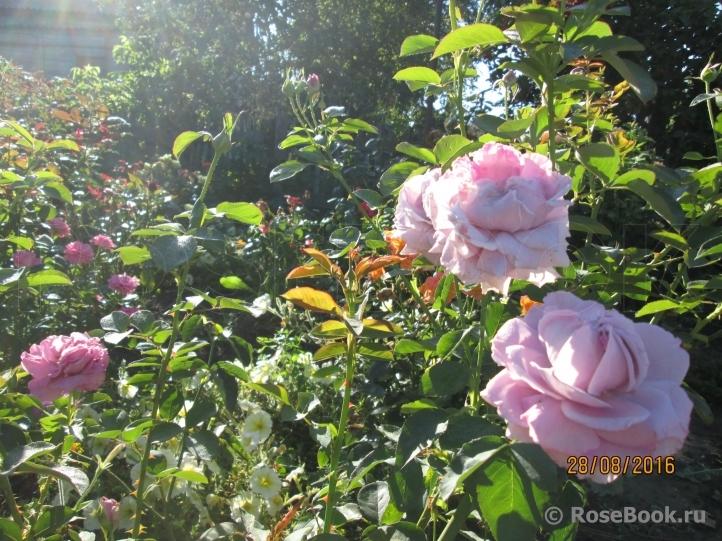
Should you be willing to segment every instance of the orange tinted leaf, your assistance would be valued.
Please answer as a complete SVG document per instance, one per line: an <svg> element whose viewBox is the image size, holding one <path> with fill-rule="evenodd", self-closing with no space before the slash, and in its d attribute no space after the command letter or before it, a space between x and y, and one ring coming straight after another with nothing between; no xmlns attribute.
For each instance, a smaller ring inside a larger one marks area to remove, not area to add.
<svg viewBox="0 0 722 541"><path fill-rule="evenodd" d="M72 122L74 121L72 117L67 112L59 110L57 110L52 113L52 117L60 119L67 122Z"/></svg>
<svg viewBox="0 0 722 541"><path fill-rule="evenodd" d="M363 319L363 328L362 336L370 338L381 338L388 337L395 335L403 334L403 329L397 325L388 321L372 319Z"/></svg>
<svg viewBox="0 0 722 541"><path fill-rule="evenodd" d="M533 306L538 305L542 305L543 303L532 300L531 298L525 295L520 298L520 304L522 308L521 316L525 315Z"/></svg>
<svg viewBox="0 0 722 541"><path fill-rule="evenodd" d="M331 275L341 276L342 272L340 268L332 262L328 256L322 252L318 250L311 248L302 248L301 250L304 254L308 255L314 259L324 269Z"/></svg>
<svg viewBox="0 0 722 541"><path fill-rule="evenodd" d="M273 529L271 538L276 539L288 526L297 512L298 510L305 500L305 498L303 498L295 504L294 507L289 510Z"/></svg>
<svg viewBox="0 0 722 541"><path fill-rule="evenodd" d="M315 327L311 332L312 335L324 338L341 338L346 337L349 331L344 322L334 320L330 320L322 323Z"/></svg>
<svg viewBox="0 0 722 541"><path fill-rule="evenodd" d="M299 287L290 290L281 296L299 307L313 311L337 315L341 315L342 311L330 294L307 287Z"/></svg>
<svg viewBox="0 0 722 541"><path fill-rule="evenodd" d="M403 257L392 255L375 258L365 258L359 262L356 267L355 272L358 277L361 277L370 272L399 262L403 260Z"/></svg>
<svg viewBox="0 0 722 541"><path fill-rule="evenodd" d="M293 279L313 276L328 275L328 271L320 265L303 265L305 266L300 266L294 269L286 276L286 280Z"/></svg>
<svg viewBox="0 0 722 541"><path fill-rule="evenodd" d="M74 122L79 123L79 124L83 122L83 118L78 109L77 108L73 108L70 113L70 115L69 115Z"/></svg>

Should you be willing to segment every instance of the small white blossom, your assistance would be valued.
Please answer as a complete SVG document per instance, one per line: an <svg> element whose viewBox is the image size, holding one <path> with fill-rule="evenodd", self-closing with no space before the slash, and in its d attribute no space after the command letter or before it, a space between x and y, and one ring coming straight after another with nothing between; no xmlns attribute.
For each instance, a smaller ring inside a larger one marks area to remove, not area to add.
<svg viewBox="0 0 722 541"><path fill-rule="evenodd" d="M249 437L256 442L261 443L267 439L270 435L272 430L272 420L270 415L266 411L261 410L250 415L246 418L243 429L243 437Z"/></svg>
<svg viewBox="0 0 722 541"><path fill-rule="evenodd" d="M254 367L249 374L250 378L253 383L267 383L271 377L275 368L275 364L270 360L264 360L258 361Z"/></svg>
<svg viewBox="0 0 722 541"><path fill-rule="evenodd" d="M91 406L84 405L79 408L79 409L76 415L76 419L85 421L83 420L91 419L96 422L100 423L100 414L90 407Z"/></svg>
<svg viewBox="0 0 722 541"><path fill-rule="evenodd" d="M120 397L124 399L131 399L135 397L139 389L135 386L128 384L128 378L121 378L119 381L117 386Z"/></svg>
<svg viewBox="0 0 722 541"><path fill-rule="evenodd" d="M211 509L218 505L221 501L221 497L213 493L210 493L206 495L206 504L209 509Z"/></svg>
<svg viewBox="0 0 722 541"><path fill-rule="evenodd" d="M104 511L100 504L100 500L96 499L83 509L84 523L84 528L87 530L101 530L100 518L104 513Z"/></svg>
<svg viewBox="0 0 722 541"><path fill-rule="evenodd" d="M241 435L241 441L240 439L241 444L246 451L246 452L251 453L255 451L259 447L259 442L255 440L251 437Z"/></svg>
<svg viewBox="0 0 722 541"><path fill-rule="evenodd" d="M270 499L280 492L282 485L281 481L275 470L267 466L260 466L255 469L251 475L249 483L252 491L258 494L265 499Z"/></svg>
<svg viewBox="0 0 722 541"><path fill-rule="evenodd" d="M266 504L267 510L269 515L274 516L280 511L283 506L284 502L284 498L281 494L277 494L274 496L266 500Z"/></svg>
<svg viewBox="0 0 722 541"><path fill-rule="evenodd" d="M237 495L230 500L231 514L232 519L237 522L241 522L243 517L242 510L258 518L260 514L260 506L261 502L258 496L245 491L239 491Z"/></svg>
<svg viewBox="0 0 722 541"><path fill-rule="evenodd" d="M286 475L285 480L290 482L304 473L305 473L305 469L301 466L292 470Z"/></svg>
<svg viewBox="0 0 722 541"><path fill-rule="evenodd" d="M252 305L248 307L250 311L254 317L259 317L267 312L271 307L271 300L270 295L264 294L253 301Z"/></svg>
<svg viewBox="0 0 722 541"><path fill-rule="evenodd" d="M137 509L137 504L135 498L127 496L121 499L120 506L118 528L124 531L130 530L134 527L134 522Z"/></svg>
<svg viewBox="0 0 722 541"><path fill-rule="evenodd" d="M244 411L251 413L254 413L263 409L259 405L245 399L238 400L239 407Z"/></svg>

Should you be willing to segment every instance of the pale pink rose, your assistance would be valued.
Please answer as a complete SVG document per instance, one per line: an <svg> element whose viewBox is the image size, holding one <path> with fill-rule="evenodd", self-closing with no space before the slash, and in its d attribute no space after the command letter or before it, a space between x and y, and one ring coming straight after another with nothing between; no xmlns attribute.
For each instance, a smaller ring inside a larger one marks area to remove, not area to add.
<svg viewBox="0 0 722 541"><path fill-rule="evenodd" d="M46 224L51 225L51 232L55 234L59 238L69 237L71 233L70 227L68 225L62 218L58 217L47 221Z"/></svg>
<svg viewBox="0 0 722 541"><path fill-rule="evenodd" d="M101 497L100 504L103 509L106 516L109 522L116 528L120 520L120 504L116 500L107 498L105 497Z"/></svg>
<svg viewBox="0 0 722 541"><path fill-rule="evenodd" d="M99 247L99 248L112 249L116 247L113 241L108 237L104 235L99 234L92 238L91 238L89 242Z"/></svg>
<svg viewBox="0 0 722 541"><path fill-rule="evenodd" d="M429 179L423 181L417 177L410 179L401 190L395 218L395 234L407 242L406 254L417 251L455 275L465 284L480 284L483 292L494 290L506 294L512 278L527 280L538 286L554 281L558 275L553 267L564 267L570 264L566 251L567 245L565 238L569 235L567 207L572 203L563 199L571 185L571 179L553 171L550 160L539 154L522 154L510 146L488 142L482 149L456 160L448 171L434 180L431 172L424 174Z"/></svg>
<svg viewBox="0 0 722 541"><path fill-rule="evenodd" d="M141 309L134 307L120 307L119 310L129 316L139 311Z"/></svg>
<svg viewBox="0 0 722 541"><path fill-rule="evenodd" d="M77 241L75 241L68 244L65 248L65 252L64 257L69 263L77 265L84 265L92 262L94 255L93 249L90 245Z"/></svg>
<svg viewBox="0 0 722 541"><path fill-rule="evenodd" d="M319 92L321 87L320 80L317 74L312 74L308 76L307 82L309 94L313 96Z"/></svg>
<svg viewBox="0 0 722 541"><path fill-rule="evenodd" d="M14 266L17 268L22 267L30 267L44 263L34 252L30 251L21 250L14 253L12 257Z"/></svg>
<svg viewBox="0 0 722 541"><path fill-rule="evenodd" d="M49 403L76 390L88 391L97 389L103 382L109 359L107 351L98 338L91 337L86 333L73 332L70 336L49 336L39 343L32 345L28 352L21 353L21 365L33 378L28 384L29 392L45 403Z"/></svg>
<svg viewBox="0 0 722 541"><path fill-rule="evenodd" d="M429 187L438 181L440 174L440 169L433 169L423 174L412 177L404 184L399 194L394 220L395 228L391 235L404 241L406 245L401 251L402 255L422 254L435 264L440 262L439 254L432 254L428 252L435 243L434 238L435 230L429 216L429 205L428 196L430 192Z"/></svg>
<svg viewBox="0 0 722 541"><path fill-rule="evenodd" d="M596 302L580 300L571 293L560 291L546 295L543 304L532 306L525 317L512 319L504 324L492 341L492 358L505 368L491 380L481 395L508 421L507 437L539 444L558 465L567 468L569 456L587 457L590 467L595 457L620 456L623 463L627 457L641 456L668 457L680 450L688 433L692 402L680 386L689 366L689 354L680 346L680 340L658 326L634 322ZM600 483L611 483L618 475L600 473L598 466L594 475L579 475Z"/></svg>
<svg viewBox="0 0 722 541"><path fill-rule="evenodd" d="M140 282L137 278L123 274L123 275L115 274L108 281L109 288L125 295L129 295L133 293L140 284Z"/></svg>

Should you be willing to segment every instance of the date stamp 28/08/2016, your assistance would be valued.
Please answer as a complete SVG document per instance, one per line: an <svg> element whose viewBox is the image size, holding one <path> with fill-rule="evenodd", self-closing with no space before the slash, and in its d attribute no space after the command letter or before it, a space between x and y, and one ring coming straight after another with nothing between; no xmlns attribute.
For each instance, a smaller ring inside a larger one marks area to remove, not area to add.
<svg viewBox="0 0 722 541"><path fill-rule="evenodd" d="M650 475L654 473L672 475L675 471L674 457L630 456L623 457L602 455L589 458L585 456L570 456L567 461L568 465L567 473L571 475L591 475L598 473L605 475L611 474L616 475L626 475L629 471L634 475Z"/></svg>

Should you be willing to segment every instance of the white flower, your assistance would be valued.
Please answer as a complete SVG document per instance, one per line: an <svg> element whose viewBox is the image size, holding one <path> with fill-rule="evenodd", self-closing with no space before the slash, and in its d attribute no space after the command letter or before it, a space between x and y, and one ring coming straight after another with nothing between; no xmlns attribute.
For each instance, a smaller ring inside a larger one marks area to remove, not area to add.
<svg viewBox="0 0 722 541"><path fill-rule="evenodd" d="M282 508L284 503L284 499L281 494L277 494L271 498L266 500L266 503L268 514L272 516L276 515Z"/></svg>
<svg viewBox="0 0 722 541"><path fill-rule="evenodd" d="M146 495L145 498L151 499L162 496L161 495L160 487L156 483L156 477L147 471L146 471L145 475L144 490ZM130 470L131 485L137 488L140 476L141 464L137 462ZM167 466L171 468L171 465Z"/></svg>
<svg viewBox="0 0 722 541"><path fill-rule="evenodd" d="M309 365L312 363L313 359L313 354L309 352L303 352L297 355L297 362L298 362L305 365Z"/></svg>
<svg viewBox="0 0 722 541"><path fill-rule="evenodd" d="M195 458L185 454L180 466L180 470L184 472L193 472L203 474L203 466L198 464ZM193 483L184 479L176 478L172 493L169 497L174 498L184 493L189 493L189 483ZM171 480L170 476L164 479L164 482L166 479ZM168 481L168 488L170 488L170 481Z"/></svg>
<svg viewBox="0 0 722 541"><path fill-rule="evenodd" d="M232 519L237 522L241 522L243 517L242 510L258 518L260 514L260 499L255 495L245 491L239 491L237 495L230 500L231 514Z"/></svg>
<svg viewBox="0 0 722 541"><path fill-rule="evenodd" d="M84 405L79 408L79 409L76 415L76 419L81 420L91 419L96 422L100 422L100 415L93 409L90 406Z"/></svg>
<svg viewBox="0 0 722 541"><path fill-rule="evenodd" d="M209 509L213 508L219 504L221 500L221 497L213 493L210 493L206 495L206 504Z"/></svg>
<svg viewBox="0 0 722 541"><path fill-rule="evenodd" d="M124 531L130 530L134 527L134 522L137 509L137 504L135 498L127 496L121 499L120 506L118 528Z"/></svg>
<svg viewBox="0 0 722 541"><path fill-rule="evenodd" d="M275 365L272 360L264 360L258 361L254 367L249 374L250 378L253 383L267 383L272 375Z"/></svg>
<svg viewBox="0 0 722 541"><path fill-rule="evenodd" d="M285 480L290 482L304 473L305 473L305 469L301 466L292 470L286 475Z"/></svg>
<svg viewBox="0 0 722 541"><path fill-rule="evenodd" d="M246 452L251 453L255 451L259 447L259 442L250 437L246 436L241 436L241 441L240 439L241 444L246 451Z"/></svg>
<svg viewBox="0 0 722 541"><path fill-rule="evenodd" d="M248 307L249 311L251 312L254 317L259 317L267 312L271 307L271 300L270 295L264 294L253 301L252 305Z"/></svg>
<svg viewBox="0 0 722 541"><path fill-rule="evenodd" d="M280 479L276 472L272 468L265 466L260 466L255 469L250 478L250 484L251 490L266 499L272 498L282 489L282 484Z"/></svg>
<svg viewBox="0 0 722 541"><path fill-rule="evenodd" d="M135 397L139 389L135 386L128 384L128 378L121 378L117 385L118 393L122 399L131 399Z"/></svg>
<svg viewBox="0 0 722 541"><path fill-rule="evenodd" d="M270 415L266 411L261 410L250 415L246 418L243 429L243 437L249 437L253 440L261 443L267 439L270 435L272 430L272 420Z"/></svg>
<svg viewBox="0 0 722 541"><path fill-rule="evenodd" d="M84 528L87 530L100 530L101 527L99 519L104 514L104 510L102 508L98 499L96 499L83 509L84 523Z"/></svg>
<svg viewBox="0 0 722 541"><path fill-rule="evenodd" d="M245 399L238 400L239 407L244 411L251 413L254 413L263 409L259 405L249 401Z"/></svg>
<svg viewBox="0 0 722 541"><path fill-rule="evenodd" d="M92 438L91 449L91 456L99 455L103 455L108 445L111 440L108 438Z"/></svg>

